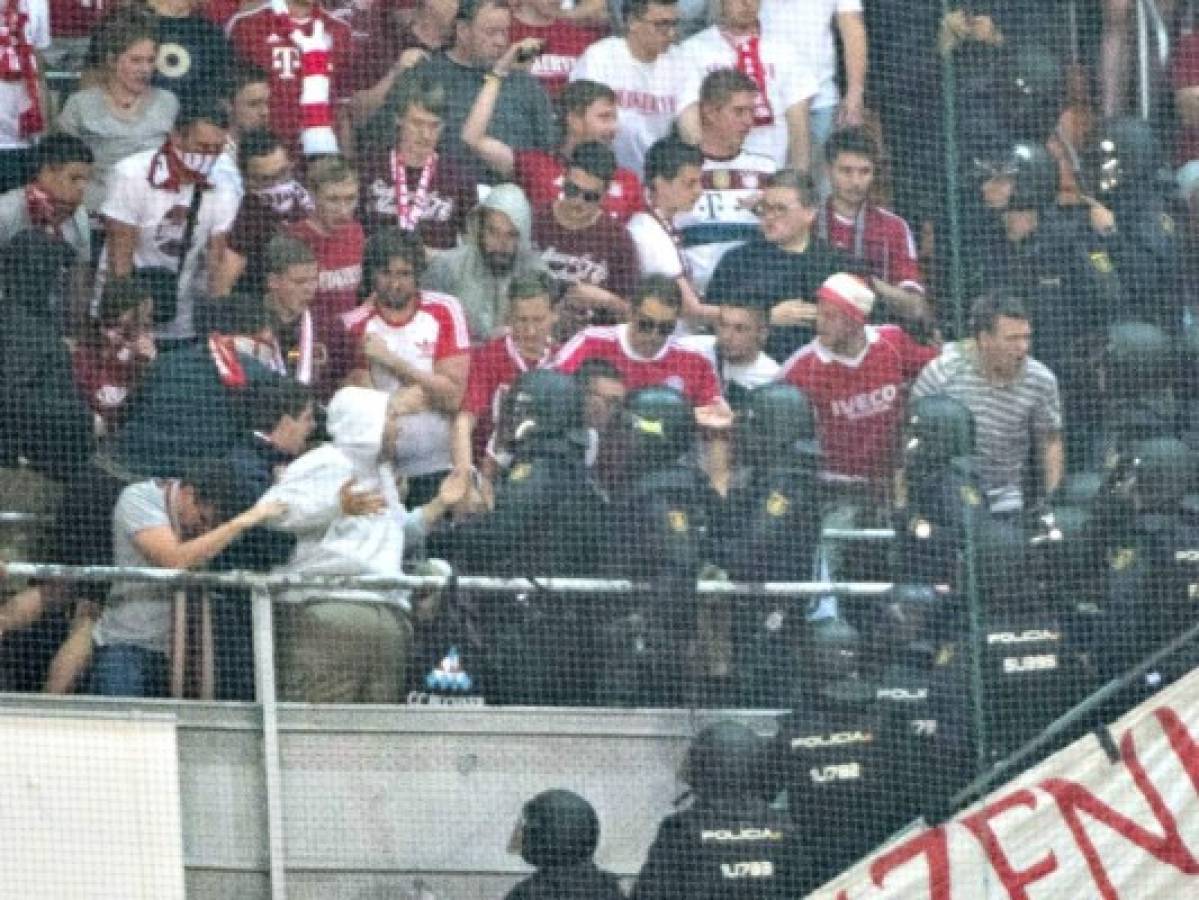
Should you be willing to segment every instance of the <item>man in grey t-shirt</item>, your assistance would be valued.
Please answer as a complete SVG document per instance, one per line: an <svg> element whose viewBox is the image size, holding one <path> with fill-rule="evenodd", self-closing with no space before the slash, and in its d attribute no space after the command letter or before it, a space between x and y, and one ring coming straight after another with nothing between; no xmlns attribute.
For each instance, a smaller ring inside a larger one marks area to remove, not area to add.
<svg viewBox="0 0 1199 900"><path fill-rule="evenodd" d="M262 502L230 518L238 503L235 486L240 482L228 463L215 461L199 464L185 478L142 481L124 488L113 513L114 565L187 569L202 567L250 528L281 515L286 506L277 502ZM92 672L93 692L109 696L161 696L166 694L173 588L163 585L122 581L115 582L93 636L97 647Z"/></svg>
<svg viewBox="0 0 1199 900"><path fill-rule="evenodd" d="M1055 490L1064 475L1065 462L1061 402L1056 377L1046 366L1029 356L1031 330L1026 309L1017 296L997 291L977 299L970 312L974 338L950 344L923 369L912 389L912 398L944 393L963 403L973 414L976 428L976 451L982 480L993 513L1012 512L1024 507L1025 466L1034 440L1040 465L1040 488L1045 495Z"/></svg>

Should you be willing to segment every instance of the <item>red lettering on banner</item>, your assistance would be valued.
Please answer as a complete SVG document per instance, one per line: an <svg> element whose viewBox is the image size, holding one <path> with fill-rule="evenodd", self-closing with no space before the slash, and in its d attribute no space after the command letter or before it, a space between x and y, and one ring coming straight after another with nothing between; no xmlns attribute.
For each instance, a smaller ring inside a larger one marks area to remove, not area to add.
<svg viewBox="0 0 1199 900"><path fill-rule="evenodd" d="M1109 806L1081 785L1062 779L1048 779L1038 785L1053 796L1084 857L1095 882L1105 900L1119 900L1119 895L1108 875L1098 851L1082 825L1080 811L1084 812L1151 854L1161 862L1189 875L1199 874L1199 863L1186 847L1179 832L1176 820L1147 774L1137 752L1134 740L1131 731L1125 733L1120 742L1120 751L1125 765L1164 833L1160 836L1152 833ZM1188 736L1180 750L1193 753L1194 745ZM1171 733L1166 731L1173 749L1185 760Z"/></svg>
<svg viewBox="0 0 1199 900"><path fill-rule="evenodd" d="M1197 794L1199 794L1199 747L1176 712L1168 707L1162 707L1154 712L1171 746L1182 763Z"/></svg>
<svg viewBox="0 0 1199 900"><path fill-rule="evenodd" d="M1036 809L1036 797L1030 790L1021 790L1000 799L961 819L960 823L970 831L983 847L993 867L1011 900L1028 900L1027 886L1047 876L1059 867L1054 853L1050 852L1029 868L1017 871L1012 865L990 824L991 820L1016 807L1024 807L1030 810Z"/></svg>
<svg viewBox="0 0 1199 900"><path fill-rule="evenodd" d="M938 827L911 838L876 858L870 865L870 874L876 887L884 887L883 882L890 872L921 855L925 856L928 870L929 900L951 900L951 883L947 835L943 827Z"/></svg>

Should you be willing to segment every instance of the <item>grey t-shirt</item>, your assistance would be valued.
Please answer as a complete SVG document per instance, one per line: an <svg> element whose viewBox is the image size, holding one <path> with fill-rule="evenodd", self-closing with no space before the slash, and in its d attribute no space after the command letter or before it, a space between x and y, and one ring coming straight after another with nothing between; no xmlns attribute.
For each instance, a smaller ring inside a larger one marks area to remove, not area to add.
<svg viewBox="0 0 1199 900"><path fill-rule="evenodd" d="M173 124L180 105L172 92L152 87L137 118L128 119L117 116L106 99L102 88L95 87L80 91L70 96L64 105L58 121L59 129L78 137L86 143L95 155L95 162L85 198L85 207L91 212L98 212L105 196L108 175L117 162L135 153L156 148L163 144Z"/></svg>
<svg viewBox="0 0 1199 900"><path fill-rule="evenodd" d="M489 135L517 150L534 149L550 151L557 145L558 137L552 105L547 95L536 79L521 71L517 71L504 78L488 131ZM445 86L446 103L439 149L460 164L468 176L494 181L484 164L461 140L462 126L482 86L485 69L464 66L452 60L444 53L438 53L418 68Z"/></svg>
<svg viewBox="0 0 1199 900"><path fill-rule="evenodd" d="M169 648L172 588L158 585L124 582L115 582L95 632L95 640L98 645L129 644L165 654ZM167 502L168 483L151 480L132 484L123 490L113 512L113 553L115 566L156 567L155 563L140 552L134 543L134 536L144 530L171 525Z"/></svg>

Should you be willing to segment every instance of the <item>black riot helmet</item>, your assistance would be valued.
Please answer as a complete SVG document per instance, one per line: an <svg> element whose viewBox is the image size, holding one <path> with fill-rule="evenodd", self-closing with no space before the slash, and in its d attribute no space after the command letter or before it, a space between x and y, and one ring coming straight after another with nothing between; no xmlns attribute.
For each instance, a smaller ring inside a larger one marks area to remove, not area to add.
<svg viewBox="0 0 1199 900"><path fill-rule="evenodd" d="M1194 452L1183 442L1175 438L1156 438L1139 442L1132 449L1132 466L1133 486L1138 509L1141 513L1168 513L1177 510L1183 497L1196 491L1199 472Z"/></svg>
<svg viewBox="0 0 1199 900"><path fill-rule="evenodd" d="M1019 141L1011 145L1001 160L997 174L1012 178L1013 187L1007 208L1014 211L1031 210L1040 211L1054 206L1057 197L1059 172L1058 164L1042 143L1030 141Z"/></svg>
<svg viewBox="0 0 1199 900"><path fill-rule="evenodd" d="M750 392L739 416L739 446L744 448L747 461L754 465L785 464L794 461L796 454L809 459L817 458L820 452L814 411L806 395L793 385L782 383L770 383L756 388Z"/></svg>
<svg viewBox="0 0 1199 900"><path fill-rule="evenodd" d="M1057 55L1047 47L1033 43L1020 42L1007 50L1003 64L999 70L999 99L1001 113L1010 135L1017 140L1026 140L1039 143L1045 141L1054 131L1065 100L1065 82L1063 68Z"/></svg>
<svg viewBox="0 0 1199 900"><path fill-rule="evenodd" d="M638 389L629 395L625 405L625 414L631 436L631 446L633 461L642 468L673 463L692 447L696 430L693 410L684 396L677 390L662 385Z"/></svg>
<svg viewBox="0 0 1199 900"><path fill-rule="evenodd" d="M1131 196L1152 195L1158 190L1164 162L1161 144L1152 128L1147 122L1135 117L1123 117L1105 121L1091 152L1091 165L1094 195L1109 202L1118 202Z"/></svg>
<svg viewBox="0 0 1199 900"><path fill-rule="evenodd" d="M907 466L926 471L943 469L952 459L973 455L975 447L975 425L972 413L963 403L947 395L938 394L919 398L909 405L905 454Z"/></svg>
<svg viewBox="0 0 1199 900"><path fill-rule="evenodd" d="M690 748L682 775L696 796L702 799L734 798L761 795L765 785L766 759L766 745L764 739L743 724L724 719L706 727L696 736Z"/></svg>
<svg viewBox="0 0 1199 900"><path fill-rule="evenodd" d="M539 369L522 374L511 391L509 418L513 439L517 444L534 439L538 440L564 438L585 441L583 410L583 395L576 381L568 375L544 369Z"/></svg>
<svg viewBox="0 0 1199 900"><path fill-rule="evenodd" d="M1146 323L1124 322L1109 326L1103 357L1103 384L1105 396L1111 399L1137 400L1149 393L1160 392L1171 386L1175 373L1175 357L1170 340L1160 327Z"/></svg>
<svg viewBox="0 0 1199 900"><path fill-rule="evenodd" d="M538 794L524 805L518 833L520 854L526 862L538 868L573 865L591 860L597 848L600 830L599 820L595 810L586 799L568 790L554 789Z"/></svg>

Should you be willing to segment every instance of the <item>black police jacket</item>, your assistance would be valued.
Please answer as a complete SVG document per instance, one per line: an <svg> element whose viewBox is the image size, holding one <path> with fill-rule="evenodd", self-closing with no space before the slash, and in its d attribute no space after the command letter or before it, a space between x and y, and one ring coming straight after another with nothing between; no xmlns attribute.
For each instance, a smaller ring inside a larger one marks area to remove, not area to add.
<svg viewBox="0 0 1199 900"><path fill-rule="evenodd" d="M589 860L576 865L544 868L519 883L505 896L505 900L624 900L624 895L615 876L598 868Z"/></svg>
<svg viewBox="0 0 1199 900"><path fill-rule="evenodd" d="M797 897L807 882L806 853L790 820L759 798L746 797L737 799L699 800L690 809L668 816L661 824L636 884L633 897L637 900L758 900Z"/></svg>
<svg viewBox="0 0 1199 900"><path fill-rule="evenodd" d="M753 474L748 484L731 490L722 511L718 552L720 565L736 580L761 580L772 581L807 580L812 576L815 552L819 537L819 512L813 474L809 468L780 466Z"/></svg>
<svg viewBox="0 0 1199 900"><path fill-rule="evenodd" d="M459 526L439 538L434 546L463 571L485 571L499 575L587 575L595 570L596 523L601 501L587 477L581 449L566 441L546 441L522 451L496 488L495 507L490 514Z"/></svg>
<svg viewBox="0 0 1199 900"><path fill-rule="evenodd" d="M637 578L671 578L694 579L703 565L713 558L709 525L714 495L704 475L696 469L681 464L643 474L633 479L626 491L614 498L607 517L604 542L608 557L608 570L614 574Z"/></svg>

